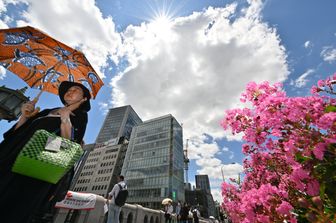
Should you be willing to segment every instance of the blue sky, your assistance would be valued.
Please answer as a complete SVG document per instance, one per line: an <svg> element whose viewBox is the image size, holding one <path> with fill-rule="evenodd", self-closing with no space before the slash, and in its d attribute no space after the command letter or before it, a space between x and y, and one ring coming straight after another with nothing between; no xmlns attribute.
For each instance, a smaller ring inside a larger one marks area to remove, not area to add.
<svg viewBox="0 0 336 223"><path fill-rule="evenodd" d="M78 47L84 52L103 80L105 84L92 104L85 140L89 144L95 140L108 108L130 104L144 121L146 120L171 113L184 125L184 137L189 139L189 152L191 160L189 171L189 180L193 183L195 173L209 174L214 197L219 201L220 197L219 185L222 181L221 168L225 174L225 178L236 177L242 169L241 141L239 136L233 136L222 130L219 124L226 109L242 106L239 101L239 96L249 81L283 82L287 94L291 96L302 96L309 95L310 87L319 80L336 72L336 15L334 11L336 4L334 0L317 1L313 0L268 0L264 1L254 0L170 0L149 0L145 1L125 0L120 1L104 0L69 0L0 0L0 28L4 28L29 25L39 28L59 40L73 47ZM11 73L0 68L0 84L16 89L26 86L24 82ZM57 96L45 92L38 105L42 108L61 106ZM0 124L0 135L14 124L3 120ZM29 89L26 94L33 97L37 94L37 90Z"/></svg>

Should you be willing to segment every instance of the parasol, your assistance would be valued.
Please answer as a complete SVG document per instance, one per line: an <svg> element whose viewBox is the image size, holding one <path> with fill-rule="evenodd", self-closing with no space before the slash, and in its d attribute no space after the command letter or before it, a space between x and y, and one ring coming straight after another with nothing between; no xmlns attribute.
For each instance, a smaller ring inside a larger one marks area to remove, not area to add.
<svg viewBox="0 0 336 223"><path fill-rule="evenodd" d="M60 42L41 31L32 27L28 26L19 28L0 29L0 64L10 71L18 76L26 82L31 88L42 89L35 100L36 102L43 90L51 93L58 94L58 87L62 81L69 81L81 83L90 90L93 99L95 98L103 83L83 53Z"/></svg>
<svg viewBox="0 0 336 223"><path fill-rule="evenodd" d="M172 199L168 198L166 198L162 200L162 204L165 205L166 205L170 202L172 202Z"/></svg>

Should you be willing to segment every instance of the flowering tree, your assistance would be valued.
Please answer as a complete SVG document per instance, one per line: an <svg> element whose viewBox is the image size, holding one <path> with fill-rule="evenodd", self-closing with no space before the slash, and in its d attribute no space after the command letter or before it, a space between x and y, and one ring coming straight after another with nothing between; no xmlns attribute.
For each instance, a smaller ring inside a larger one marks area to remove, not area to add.
<svg viewBox="0 0 336 223"><path fill-rule="evenodd" d="M221 124L224 129L231 129L234 134L243 133L243 140L247 142L243 145L242 150L246 157L244 161L244 180L241 184L237 183L222 183L223 207L234 222L244 223L251 222L255 223L260 222L318 222L323 223L336 222L336 100L332 97L334 93L333 87L336 83L336 74L335 74L326 80L319 81L317 86L312 87L312 96L302 97L287 97L280 84L271 85L267 82L259 84L252 82L247 85L246 92L242 94L241 102L252 102L251 108L235 109L226 111L226 115Z"/></svg>

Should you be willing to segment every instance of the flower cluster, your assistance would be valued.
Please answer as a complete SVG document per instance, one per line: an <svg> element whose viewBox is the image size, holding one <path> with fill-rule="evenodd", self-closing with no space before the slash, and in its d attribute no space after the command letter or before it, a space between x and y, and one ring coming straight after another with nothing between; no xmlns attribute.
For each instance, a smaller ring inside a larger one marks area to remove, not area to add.
<svg viewBox="0 0 336 223"><path fill-rule="evenodd" d="M336 74L326 80L319 81L317 86L312 88L313 96L301 97L287 97L280 84L271 85L267 82L257 84L253 82L248 84L246 90L240 101L253 104L249 108L228 110L221 124L224 129L231 129L233 134L243 133L243 138L246 142L243 146L242 150L246 157L244 161L244 180L241 185L224 183L222 187L223 201L223 207L234 222L299 222L303 219L313 222L331 222L335 218L336 204L334 188L336 184L336 179L329 176L335 176L336 122L336 100L330 96L316 94L322 92L333 94L333 86L336 82ZM322 208L317 208L314 202L317 198L321 200ZM303 199L307 204L304 208L300 203Z"/></svg>

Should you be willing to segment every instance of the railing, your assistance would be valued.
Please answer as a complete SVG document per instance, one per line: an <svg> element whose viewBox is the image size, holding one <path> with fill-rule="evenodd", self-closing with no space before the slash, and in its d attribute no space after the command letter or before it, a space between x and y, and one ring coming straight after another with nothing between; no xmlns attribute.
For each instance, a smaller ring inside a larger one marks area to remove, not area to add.
<svg viewBox="0 0 336 223"><path fill-rule="evenodd" d="M57 214L53 223L106 223L106 215L104 214L104 210L105 198L97 195L96 205L94 209L89 211L83 210L76 210L76 211L64 209L60 209ZM120 223L165 223L164 212L160 210L155 210L144 207L140 205L134 204L126 204L121 208L120 219ZM200 223L212 222L210 220L206 219L200 219ZM176 223L177 221L176 216L173 215L172 223Z"/></svg>

